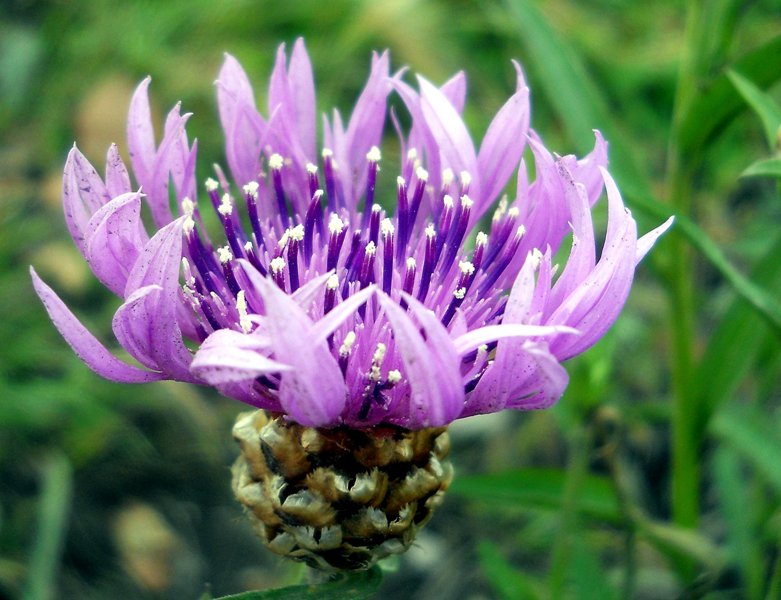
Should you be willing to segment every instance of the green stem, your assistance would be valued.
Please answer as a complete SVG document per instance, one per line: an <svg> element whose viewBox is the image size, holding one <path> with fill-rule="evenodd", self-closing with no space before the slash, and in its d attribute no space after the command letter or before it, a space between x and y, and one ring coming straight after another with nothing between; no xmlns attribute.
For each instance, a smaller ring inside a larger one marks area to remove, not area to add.
<svg viewBox="0 0 781 600"><path fill-rule="evenodd" d="M549 578L550 598L564 598L572 550L572 536L576 533L578 518L579 491L587 474L591 443L590 438L582 428L578 426L574 431L570 445L570 458L563 493L559 531L553 548Z"/></svg>

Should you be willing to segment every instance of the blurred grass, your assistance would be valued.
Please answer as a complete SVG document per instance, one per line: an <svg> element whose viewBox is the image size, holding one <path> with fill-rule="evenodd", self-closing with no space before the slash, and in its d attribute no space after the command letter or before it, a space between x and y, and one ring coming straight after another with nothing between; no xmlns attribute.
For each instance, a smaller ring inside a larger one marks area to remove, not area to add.
<svg viewBox="0 0 781 600"><path fill-rule="evenodd" d="M773 1L692 3L689 15L673 0L642 5L622 0L526 2L424 0L303 2L57 2L9 0L0 13L0 334L0 570L0 597L19 598L52 584L54 597L197 598L209 583L214 596L292 583L299 572L267 554L246 527L228 489L232 418L243 408L203 390L176 385L119 386L100 380L78 361L58 336L31 290L26 265L33 263L101 339L111 339L110 318L117 303L95 282L67 236L59 205L59 180L65 155L74 140L98 165L111 141L124 145L124 120L132 87L147 74L153 75L152 103L158 117L179 99L193 115L190 132L199 138L200 173L223 156L212 83L225 50L238 57L254 82L258 102L265 106L265 82L277 44L304 35L314 63L320 109L349 108L366 77L371 49L390 48L394 67L406 65L439 83L463 67L469 79L466 122L477 137L513 87L512 57L521 61L531 82L534 126L559 153L583 151L593 128L601 128L610 140L614 171L644 230L657 223L674 191L669 178L674 102L685 105L676 120L683 206L691 224L688 240L663 240L640 271L626 310L614 330L598 346L568 365L572 386L559 406L545 413L480 419L454 426L454 456L460 475L447 502L396 573L387 574L378 597L439 598L510 597L515 585L529 597L547 597L552 583L566 598L633 597L771 598L780 581L781 495L772 457L779 453L780 340L751 302L753 289L771 309L778 304L779 185L768 178L738 176L757 161L779 160L767 120L754 115L726 76L730 67L778 104L781 63L772 60L781 18ZM698 523L696 531L673 526L671 420L697 467L688 501ZM690 255L680 266L691 304L671 306L670 273L679 251ZM676 327L670 308L685 310L689 337L670 363ZM42 534L43 509L59 492L62 522ZM40 465L72 464L72 494ZM688 394L672 390L669 372L686 364ZM674 392L685 411L672 411ZM566 466L586 471L573 479Z"/></svg>

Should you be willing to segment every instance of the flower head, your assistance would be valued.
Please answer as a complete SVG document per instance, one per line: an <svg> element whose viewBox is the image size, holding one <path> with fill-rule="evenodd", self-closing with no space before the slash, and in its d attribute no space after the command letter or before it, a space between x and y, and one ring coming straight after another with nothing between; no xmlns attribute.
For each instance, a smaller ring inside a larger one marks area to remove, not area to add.
<svg viewBox="0 0 781 600"><path fill-rule="evenodd" d="M66 221L71 235L96 276L124 301L113 318L113 334L141 366L121 362L87 331L51 289L32 271L35 288L60 332L88 366L104 377L125 383L172 379L215 386L224 395L286 416L303 426L365 428L387 423L411 430L444 425L458 418L510 408L531 409L548 407L562 395L568 378L560 363L593 345L616 319L629 292L636 265L669 223L638 239L635 223L606 169L607 145L597 132L594 150L584 158L553 156L529 128L529 92L518 64L515 91L493 119L478 148L461 119L467 81L460 73L439 88L419 76L417 90L389 71L388 52L373 57L370 76L347 122L336 111L323 118L322 147L318 147L314 84L309 57L300 39L288 59L281 46L269 84L267 116L258 111L249 80L237 61L227 54L216 84L230 178L219 168L199 187L195 173L196 142L189 143L179 104L168 114L160 143L156 143L147 94L149 78L140 83L129 106L128 141L136 189L115 145L110 148L103 179L74 146L64 171L63 194ZM400 171L386 175L380 147L390 93L398 94L411 116L411 130L404 134L394 118L402 150ZM597 260L591 209L605 188L610 215L602 253ZM396 203L378 194L379 177L396 177ZM560 270L551 262L568 233L573 234L568 259ZM202 212L209 208L220 222L220 233L207 233ZM528 143L534 158L536 178L530 183L522 155ZM154 232L141 221L142 201L150 207ZM514 174L517 178L511 196L497 200ZM175 214L168 199L177 198Z"/></svg>

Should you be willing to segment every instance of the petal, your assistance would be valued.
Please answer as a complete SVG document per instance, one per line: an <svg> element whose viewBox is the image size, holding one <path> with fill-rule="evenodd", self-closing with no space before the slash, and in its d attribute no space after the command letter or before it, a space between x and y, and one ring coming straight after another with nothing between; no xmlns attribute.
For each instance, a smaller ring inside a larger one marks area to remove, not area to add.
<svg viewBox="0 0 781 600"><path fill-rule="evenodd" d="M316 121L315 88L311 62L302 38L298 38L295 42L291 56L288 75L295 113L298 136L304 153L308 159L314 161L316 157Z"/></svg>
<svg viewBox="0 0 781 600"><path fill-rule="evenodd" d="M151 113L148 96L148 88L151 82L151 77L146 77L137 87L131 99L128 117L127 132L129 153L136 179L140 182L148 180L153 170L156 151L154 130L151 118Z"/></svg>
<svg viewBox="0 0 781 600"><path fill-rule="evenodd" d="M644 235L638 240L635 257L635 264L639 263L655 243L659 237L667 231L673 224L675 217L671 216L661 225Z"/></svg>
<svg viewBox="0 0 781 600"><path fill-rule="evenodd" d="M118 196L106 204L93 215L88 225L89 233L86 250L86 258L93 272L102 283L117 295L122 296L130 271L148 240L141 221L141 193L132 192Z"/></svg>
<svg viewBox="0 0 781 600"><path fill-rule="evenodd" d="M466 98L467 84L465 73L463 71L459 71L441 86L440 90L454 108L460 114L463 112Z"/></svg>
<svg viewBox="0 0 781 600"><path fill-rule="evenodd" d="M188 369L193 356L184 344L181 331L177 321L177 309L181 301L179 283L179 270L182 253L182 217L160 230L144 247L129 275L125 290L126 303L118 310L113 323L117 337L126 336L139 355L133 354L140 361L149 360L170 377L182 381L193 381ZM160 287L157 291L147 291L139 297L133 293L150 286Z"/></svg>
<svg viewBox="0 0 781 600"><path fill-rule="evenodd" d="M64 169L63 182L63 205L66 224L73 239L82 254L85 256L88 231L88 224L92 215L110 199L108 192L105 185L94 168L74 145L68 155Z"/></svg>
<svg viewBox="0 0 781 600"><path fill-rule="evenodd" d="M214 332L203 342L194 357L190 368L192 373L210 385L221 385L226 383L242 381L273 373L289 371L290 367L273 360L259 352L268 349L270 342L254 335L250 335L231 330L222 329Z"/></svg>
<svg viewBox="0 0 781 600"><path fill-rule="evenodd" d="M455 173L466 171L472 176L472 182L470 188L470 196L481 199L480 175L473 143L464 123L456 110L442 92L425 79L419 76L420 96L420 102L422 114L437 144L444 165L453 169Z"/></svg>
<svg viewBox="0 0 781 600"><path fill-rule="evenodd" d="M280 402L286 413L300 425L322 427L336 425L346 402L346 390L342 374L326 343L313 343L312 323L301 308L292 299L269 280L259 278L257 282L264 302L267 316L265 323L273 347L275 360L290 366L292 370L283 374L279 390Z"/></svg>
<svg viewBox="0 0 781 600"><path fill-rule="evenodd" d="M517 166L525 148L530 116L529 99L529 90L525 82L520 66L513 60L517 75L516 91L502 107L491 122L481 145L478 157L478 172L483 183L482 194L472 216L474 222L480 217L504 188Z"/></svg>
<svg viewBox="0 0 781 600"><path fill-rule="evenodd" d="M312 333L315 343L323 343L338 327L358 310L361 306L367 302L377 289L375 285L370 285L349 297L337 305L328 313L322 318L317 321L312 329Z"/></svg>
<svg viewBox="0 0 781 600"><path fill-rule="evenodd" d="M377 293L378 298L392 327L394 338L405 369L404 374L410 386L410 404L408 410L408 427L413 429L445 425L458 417L463 407L464 394L460 373L460 360L446 330L433 314L414 298L405 293L404 297L426 336L426 340L403 309L384 293Z"/></svg>
<svg viewBox="0 0 781 600"><path fill-rule="evenodd" d="M569 378L566 370L548 350L546 344L527 342L524 346L524 350L535 362L537 367L535 377L521 387L513 389L511 393L511 398L506 404L505 408L528 410L544 409L549 407L561 398L568 384Z"/></svg>
<svg viewBox="0 0 781 600"><path fill-rule="evenodd" d="M108 194L112 198L131 191L130 181L127 169L120 155L116 144L112 144L108 150L106 164L106 177L105 181Z"/></svg>
<svg viewBox="0 0 781 600"><path fill-rule="evenodd" d="M458 354L462 356L484 344L491 342L508 338L527 337L542 337L563 334L577 335L579 331L571 327L561 325L547 326L512 323L502 323L504 324L484 326L466 333L453 340L453 344Z"/></svg>
<svg viewBox="0 0 781 600"><path fill-rule="evenodd" d="M32 266L30 271L35 289L55 326L80 359L86 363L89 368L104 378L123 383L135 383L157 381L165 378L162 373L146 371L137 367L124 363L111 354L106 347L89 332L78 320L51 288L40 279Z"/></svg>

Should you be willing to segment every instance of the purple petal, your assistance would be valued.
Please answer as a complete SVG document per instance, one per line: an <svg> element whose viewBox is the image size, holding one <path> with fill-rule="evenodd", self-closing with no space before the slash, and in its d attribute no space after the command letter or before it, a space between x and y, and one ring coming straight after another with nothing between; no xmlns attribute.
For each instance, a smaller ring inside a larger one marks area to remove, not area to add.
<svg viewBox="0 0 781 600"><path fill-rule="evenodd" d="M137 181L147 181L151 175L154 165L156 151L154 130L151 118L151 113L148 96L148 88L151 82L151 77L146 77L137 87L132 97L129 110L127 129L128 145L131 162Z"/></svg>
<svg viewBox="0 0 781 600"><path fill-rule="evenodd" d="M258 352L269 348L269 340L265 340L256 335L246 334L231 330L223 329L214 332L203 342L194 357L190 368L192 373L210 385L219 385L251 379L268 374L289 371L290 367L269 358Z"/></svg>
<svg viewBox="0 0 781 600"><path fill-rule="evenodd" d="M89 233L86 250L86 258L93 272L102 283L117 295L123 295L130 271L148 239L144 231L140 216L141 202L141 194L133 191L114 198L95 213L88 224Z"/></svg>
<svg viewBox="0 0 781 600"><path fill-rule="evenodd" d="M312 333L315 343L320 343L325 342L330 335L345 321L350 317L354 315L358 308L367 302L377 289L375 285L371 285L350 296L336 306L322 318L317 321L312 329Z"/></svg>
<svg viewBox="0 0 781 600"><path fill-rule="evenodd" d="M183 216L160 230L144 247L128 277L125 292L126 302L116 313L113 323L116 336L125 347L125 338L138 354L133 355L140 361L149 360L170 377L182 381L193 381L188 369L193 356L183 343L181 330L177 321L177 308L180 302L179 275L182 246ZM140 297L133 293L148 286L159 286L159 290L147 292Z"/></svg>
<svg viewBox="0 0 781 600"><path fill-rule="evenodd" d="M491 342L508 338L531 337L542 337L563 334L577 335L579 331L571 327L560 325L550 326L508 323L503 323L496 325L490 325L475 329L454 339L453 344L458 354L462 356L484 344Z"/></svg>
<svg viewBox="0 0 781 600"><path fill-rule="evenodd" d="M104 345L91 334L78 320L51 288L40 279L32 266L30 271L35 289L55 326L80 359L86 363L89 368L102 377L115 381L125 383L137 383L161 380L165 378L162 373L146 371L125 363L113 356Z"/></svg>
<svg viewBox="0 0 781 600"><path fill-rule="evenodd" d="M472 216L474 222L481 216L503 189L516 168L524 151L529 123L530 110L529 105L529 90L526 86L520 66L513 60L517 75L516 92L502 107L491 122L481 145L478 157L478 170L483 186L481 190L482 194Z"/></svg>
<svg viewBox="0 0 781 600"><path fill-rule="evenodd" d="M267 317L264 322L273 346L275 360L290 366L292 370L283 374L279 392L280 402L286 413L298 423L306 426L323 427L335 425L345 405L346 399L346 389L340 369L325 343L313 343L312 324L302 309L273 283L264 279L258 279L259 289L264 301Z"/></svg>
<svg viewBox="0 0 781 600"><path fill-rule="evenodd" d="M526 382L520 387L512 390L506 408L526 410L535 410L548 408L561 398L568 384L569 378L566 370L548 350L546 344L527 342L524 346L524 351L535 361L537 369L533 381Z"/></svg>
<svg viewBox="0 0 781 600"><path fill-rule="evenodd" d="M467 84L465 73L463 71L459 71L441 86L440 90L454 108L459 114L463 113L466 98Z"/></svg>
<svg viewBox="0 0 781 600"><path fill-rule="evenodd" d="M81 253L86 256L86 247L89 221L93 214L111 199L105 185L94 168L74 145L69 153L64 170L63 181L63 205L66 223L70 233Z"/></svg>
<svg viewBox="0 0 781 600"><path fill-rule="evenodd" d="M315 89L311 63L302 38L298 38L294 45L290 61L288 75L296 119L297 130L303 151L309 160L313 161L317 158L316 147L316 120Z"/></svg>
<svg viewBox="0 0 781 600"><path fill-rule="evenodd" d="M419 76L421 112L438 146L444 164L457 172L466 171L473 177L470 189L470 195L476 198L481 197L478 165L473 143L464 123L456 110L443 93L425 79Z"/></svg>
<svg viewBox="0 0 781 600"><path fill-rule="evenodd" d="M112 144L108 150L106 164L106 177L105 181L108 194L112 198L131 191L131 185L127 169L120 155L116 144Z"/></svg>
<svg viewBox="0 0 781 600"><path fill-rule="evenodd" d="M405 368L404 374L410 385L410 403L408 411L409 427L413 429L445 425L458 417L463 407L464 394L460 373L460 360L446 330L432 313L411 296L405 294L405 299L426 335L425 341L417 327L403 310L387 295L378 292L378 298L392 327L395 341Z"/></svg>
<svg viewBox="0 0 781 600"><path fill-rule="evenodd" d="M655 243L659 237L667 231L673 224L675 217L672 216L661 225L647 233L638 239L635 257L635 264L639 263Z"/></svg>

